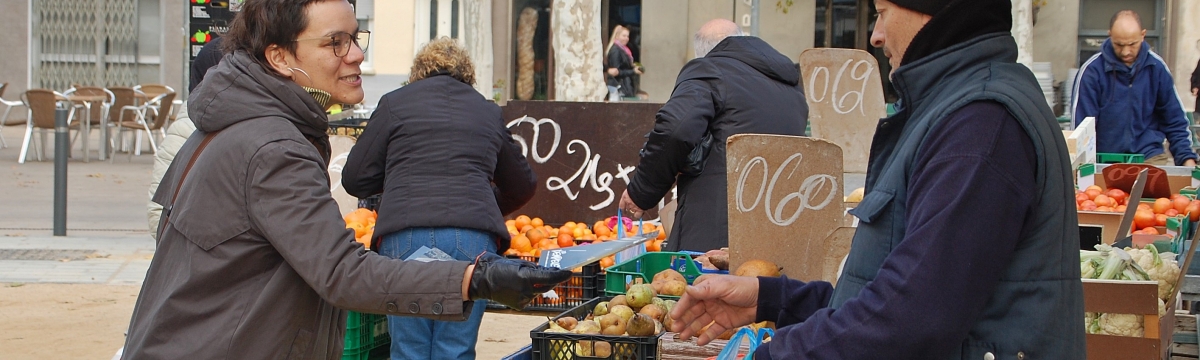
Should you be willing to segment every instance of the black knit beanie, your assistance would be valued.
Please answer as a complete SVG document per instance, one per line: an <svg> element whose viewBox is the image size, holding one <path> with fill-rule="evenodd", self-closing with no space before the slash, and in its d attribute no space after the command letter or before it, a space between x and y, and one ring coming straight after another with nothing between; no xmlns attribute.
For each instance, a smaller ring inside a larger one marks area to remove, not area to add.
<svg viewBox="0 0 1200 360"><path fill-rule="evenodd" d="M947 5L952 0L888 0L891 2L899 6L925 14L930 15L935 15Z"/></svg>

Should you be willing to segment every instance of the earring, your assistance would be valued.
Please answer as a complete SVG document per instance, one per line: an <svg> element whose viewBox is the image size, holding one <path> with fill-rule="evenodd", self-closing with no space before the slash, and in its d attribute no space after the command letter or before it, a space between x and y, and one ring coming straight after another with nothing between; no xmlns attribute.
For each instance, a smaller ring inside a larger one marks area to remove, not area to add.
<svg viewBox="0 0 1200 360"><path fill-rule="evenodd" d="M299 72L304 75L309 79L310 84L314 83L313 82L311 78L303 69L297 68L286 68L294 72Z"/></svg>

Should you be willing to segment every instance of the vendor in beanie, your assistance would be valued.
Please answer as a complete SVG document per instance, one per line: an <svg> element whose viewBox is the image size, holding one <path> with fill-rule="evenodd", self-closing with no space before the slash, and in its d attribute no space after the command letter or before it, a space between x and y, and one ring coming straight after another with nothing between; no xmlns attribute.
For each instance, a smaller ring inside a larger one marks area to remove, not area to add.
<svg viewBox="0 0 1200 360"><path fill-rule="evenodd" d="M1017 47L1011 31L1010 0L874 0L878 14L871 40L873 45L884 49L894 70L889 74L899 95L896 114L879 122L872 145L864 198L851 213L861 220L836 288L826 281L803 282L791 279L720 276L690 288L671 312L672 329L685 339L697 334L702 345L726 330L759 321L776 321L777 334L753 354L758 359L1084 359L1085 351L1082 287L1080 281L1077 220L1071 199L1073 183L1065 142L1032 72L1016 62Z"/></svg>

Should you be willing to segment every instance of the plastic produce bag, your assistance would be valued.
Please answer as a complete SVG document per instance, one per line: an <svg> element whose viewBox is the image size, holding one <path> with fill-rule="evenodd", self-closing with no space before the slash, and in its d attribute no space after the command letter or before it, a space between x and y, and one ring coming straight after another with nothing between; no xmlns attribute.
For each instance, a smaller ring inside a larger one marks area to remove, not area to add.
<svg viewBox="0 0 1200 360"><path fill-rule="evenodd" d="M743 327L736 332L730 339L724 348L714 360L738 360L739 356L738 351L740 350L741 344L744 340L748 342L748 351L742 359L751 359L756 349L764 343L764 338L773 337L775 332L769 328L761 328L756 331L748 327Z"/></svg>

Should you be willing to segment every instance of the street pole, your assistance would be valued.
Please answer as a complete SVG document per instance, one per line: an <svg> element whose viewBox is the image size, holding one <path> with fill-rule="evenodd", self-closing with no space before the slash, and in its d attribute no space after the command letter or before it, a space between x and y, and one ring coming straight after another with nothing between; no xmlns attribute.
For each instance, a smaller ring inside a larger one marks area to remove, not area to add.
<svg viewBox="0 0 1200 360"><path fill-rule="evenodd" d="M756 37L760 36L759 31L759 16L760 4L761 0L752 0L751 7L751 35Z"/></svg>
<svg viewBox="0 0 1200 360"><path fill-rule="evenodd" d="M70 152L70 147L68 117L68 110L64 108L57 108L55 114L54 187L53 224L53 236L66 236L67 181L67 162Z"/></svg>

